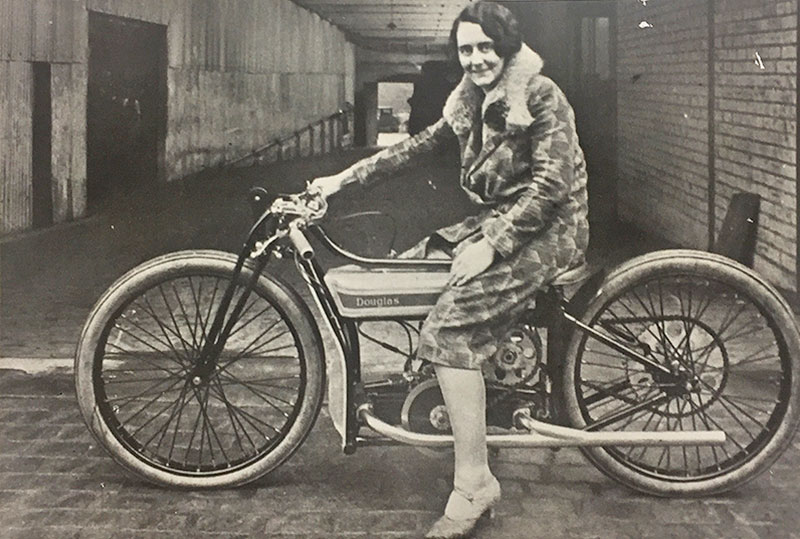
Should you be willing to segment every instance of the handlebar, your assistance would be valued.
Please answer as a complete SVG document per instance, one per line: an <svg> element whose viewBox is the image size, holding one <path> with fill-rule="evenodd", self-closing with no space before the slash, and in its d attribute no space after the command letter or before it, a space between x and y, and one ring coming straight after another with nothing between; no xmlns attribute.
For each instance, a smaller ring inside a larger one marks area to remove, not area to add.
<svg viewBox="0 0 800 539"><path fill-rule="evenodd" d="M300 257L306 260L312 259L314 255L314 251L304 233L299 229L299 225L297 221L293 221L288 228L288 236L295 250Z"/></svg>
<svg viewBox="0 0 800 539"><path fill-rule="evenodd" d="M305 224L320 220L326 214L328 207L327 202L319 190L309 188L300 193L281 196L275 199L270 207L269 211L278 216L289 216L301 221Z"/></svg>
<svg viewBox="0 0 800 539"><path fill-rule="evenodd" d="M255 259L270 251L276 243L288 240L297 256L303 260L311 260L316 254L306 235L309 226L314 224L325 216L328 206L327 202L318 189L307 189L301 193L277 196L251 229L247 244L252 244L249 256ZM313 227L316 236L324 245L335 253L359 264L403 267L412 266L435 267L450 266L451 260L399 258L368 258L345 250L329 238L321 227ZM267 228L266 238L255 242L258 229L266 223L271 223ZM267 199L266 191L257 193L261 200Z"/></svg>
<svg viewBox="0 0 800 539"><path fill-rule="evenodd" d="M328 206L327 202L319 190L310 188L300 193L279 196L272 201L251 229L247 244L252 245L250 257L257 258L266 253L270 246L281 238L287 237L297 254L302 258L307 260L313 258L314 252L303 231L310 224L321 219L326 214ZM256 241L255 235L261 226L271 218L276 225L268 238L262 241ZM258 209L258 205L267 197L266 190L262 189L251 191L254 208Z"/></svg>

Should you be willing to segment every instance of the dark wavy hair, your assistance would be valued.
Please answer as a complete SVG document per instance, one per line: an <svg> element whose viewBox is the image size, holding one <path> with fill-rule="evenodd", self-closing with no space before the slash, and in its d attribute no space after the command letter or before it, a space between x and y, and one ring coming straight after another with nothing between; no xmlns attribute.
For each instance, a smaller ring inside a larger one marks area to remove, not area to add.
<svg viewBox="0 0 800 539"><path fill-rule="evenodd" d="M449 52L452 60L458 60L457 35L458 26L462 22L469 22L479 24L486 35L493 40L495 51L500 57L505 58L517 53L521 48L522 40L517 19L512 12L503 6L492 2L481 1L470 4L464 8L453 23L449 39Z"/></svg>

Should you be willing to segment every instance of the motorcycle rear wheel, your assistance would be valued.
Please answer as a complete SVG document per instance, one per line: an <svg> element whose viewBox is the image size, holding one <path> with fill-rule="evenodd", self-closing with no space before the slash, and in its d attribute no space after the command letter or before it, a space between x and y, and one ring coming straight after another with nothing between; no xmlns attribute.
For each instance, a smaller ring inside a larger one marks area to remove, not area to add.
<svg viewBox="0 0 800 539"><path fill-rule="evenodd" d="M94 436L120 465L142 478L161 485L188 488L214 488L238 486L256 480L278 467L300 446L312 428L322 403L325 373L322 343L311 313L296 292L273 277L260 274L209 376L200 379L194 370L221 298L232 279L236 258L233 254L215 251L182 251L161 256L132 269L108 289L92 310L80 337L75 360L76 391L83 418ZM232 305L236 303L254 270L247 262L238 278Z"/></svg>
<svg viewBox="0 0 800 539"><path fill-rule="evenodd" d="M634 489L659 496L704 496L735 489L765 471L789 446L800 419L800 336L793 312L777 290L749 268L721 256L686 249L650 253L627 262L610 274L581 317L582 322L634 351L681 372L683 388L577 329L573 332L567 350L562 378L565 409L570 423L579 429L620 431L699 430L724 430L728 440L721 446L639 447L604 447L583 449L585 455L602 473Z"/></svg>

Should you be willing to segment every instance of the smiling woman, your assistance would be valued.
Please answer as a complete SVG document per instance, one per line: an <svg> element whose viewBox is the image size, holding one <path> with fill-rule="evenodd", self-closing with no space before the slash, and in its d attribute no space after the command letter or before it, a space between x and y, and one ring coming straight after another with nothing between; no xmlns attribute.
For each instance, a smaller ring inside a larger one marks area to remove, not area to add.
<svg viewBox="0 0 800 539"><path fill-rule="evenodd" d="M450 51L464 70L462 79L446 101L441 120L415 136L386 149L336 175L314 180L311 187L328 197L350 183L367 183L394 175L400 169L413 164L417 158L455 138L461 148L461 186L476 205L475 215L438 231L404 255L408 257L427 257L443 251L453 256L448 282L422 327L417 348L417 358L433 364L453 431L455 455L454 487L443 516L431 530L429 537L460 537L469 532L500 498L500 486L489 469L486 450L485 389L480 365L497 352L498 342L539 290L561 272L582 262L588 241L586 171L575 128L573 111L561 90L550 79L540 74L543 63L540 56L522 43L518 24L510 10L491 2L475 2L464 9L454 21L450 35Z"/></svg>
<svg viewBox="0 0 800 539"><path fill-rule="evenodd" d="M466 75L470 77L473 83L485 91L492 89L503 71L504 61L495 50L493 40L486 35L480 25L475 23L464 22L458 26L457 35L457 47L459 61Z"/></svg>
<svg viewBox="0 0 800 539"><path fill-rule="evenodd" d="M466 7L459 16L450 33L449 45L452 54L456 55L464 71L475 84L486 91L490 89L498 79L504 68L504 59L517 53L521 48L522 42L517 20L509 10L497 10L488 3L479 2Z"/></svg>

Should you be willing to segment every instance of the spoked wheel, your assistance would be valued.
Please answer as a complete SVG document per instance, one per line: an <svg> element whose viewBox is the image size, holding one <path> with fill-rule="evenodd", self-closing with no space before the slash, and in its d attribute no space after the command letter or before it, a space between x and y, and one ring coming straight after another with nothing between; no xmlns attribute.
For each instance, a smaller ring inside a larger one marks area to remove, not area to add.
<svg viewBox="0 0 800 539"><path fill-rule="evenodd" d="M319 333L307 308L292 290L265 274L259 277L231 331L223 349L212 358L211 368L199 369L201 353L225 291L231 281L236 258L231 254L212 251L186 251L158 257L132 270L113 285L98 302L87 320L78 346L75 369L78 400L86 424L117 462L144 478L163 485L197 488L235 486L257 479L280 465L297 449L311 429L322 402L324 379L323 353ZM253 270L246 264L235 288L232 305L241 297Z"/></svg>
<svg viewBox="0 0 800 539"><path fill-rule="evenodd" d="M751 270L728 259L701 251L659 251L630 261L610 275L582 318L583 322L623 346L665 368L669 372L646 365L578 330L573 333L565 360L564 396L568 418L577 427L597 431L724 431L728 441L719 446L617 447L585 449L586 456L604 473L633 488L657 495L705 495L732 489L757 476L773 463L789 444L798 423L798 369L800 358L800 339L794 315L779 293Z"/></svg>

